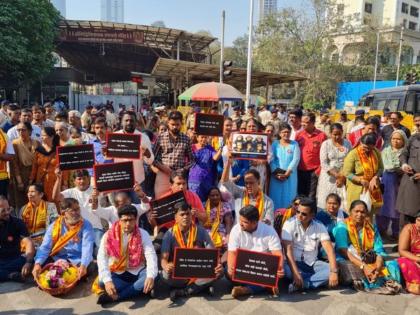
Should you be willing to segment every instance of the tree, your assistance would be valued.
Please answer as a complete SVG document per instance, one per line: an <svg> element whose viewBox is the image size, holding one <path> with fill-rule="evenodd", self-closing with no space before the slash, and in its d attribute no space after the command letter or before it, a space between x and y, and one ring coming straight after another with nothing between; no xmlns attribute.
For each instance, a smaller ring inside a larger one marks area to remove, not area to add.
<svg viewBox="0 0 420 315"><path fill-rule="evenodd" d="M155 27L159 27L166 28L166 26L164 22L165 21L159 20L157 21L156 21L152 23L151 22L151 26Z"/></svg>
<svg viewBox="0 0 420 315"><path fill-rule="evenodd" d="M3 87L18 87L26 83L30 84L37 81L49 72L53 65L53 57L52 52L54 48L54 40L58 31L59 13L48 0L1 0L0 5L0 83Z"/></svg>
<svg viewBox="0 0 420 315"><path fill-rule="evenodd" d="M225 53L224 51L225 60L232 60L234 68L235 67L246 68L247 66L247 59L248 39L248 35L244 35L237 38L233 41L233 46L231 47L225 47Z"/></svg>

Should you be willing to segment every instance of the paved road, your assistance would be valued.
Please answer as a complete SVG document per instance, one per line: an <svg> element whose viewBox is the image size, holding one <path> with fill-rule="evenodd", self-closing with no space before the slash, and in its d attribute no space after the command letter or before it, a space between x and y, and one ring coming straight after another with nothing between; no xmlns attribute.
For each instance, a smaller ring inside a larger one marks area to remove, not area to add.
<svg viewBox="0 0 420 315"><path fill-rule="evenodd" d="M43 314L132 314L136 313L144 315L153 314L183 314L219 315L223 314L244 315L250 314L265 315L279 314L296 315L306 314L311 315L319 314L328 315L354 314L361 315L367 314L408 315L420 314L420 297L408 294L403 294L396 296L386 296L364 293L358 293L349 289L329 290L306 293L299 293L290 295L282 291L280 297L273 298L268 295L261 295L245 299L240 301L232 299L228 293L227 282L223 281L216 286L217 294L214 298L206 295L180 300L180 304L172 305L165 289L158 298L151 300L145 297L141 297L136 300L123 302L103 308L96 304L96 297L90 294L88 283L79 284L68 296L61 298L52 297L30 284L4 283L0 284L0 314Z"/></svg>

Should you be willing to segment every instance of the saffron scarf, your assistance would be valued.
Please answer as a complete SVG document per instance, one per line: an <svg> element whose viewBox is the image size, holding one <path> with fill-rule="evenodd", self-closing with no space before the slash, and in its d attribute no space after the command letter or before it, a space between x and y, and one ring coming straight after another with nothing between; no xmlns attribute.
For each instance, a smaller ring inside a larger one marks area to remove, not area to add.
<svg viewBox="0 0 420 315"><path fill-rule="evenodd" d="M292 208L288 208L283 215L282 220L281 227L283 227L284 223L293 216L292 212Z"/></svg>
<svg viewBox="0 0 420 315"><path fill-rule="evenodd" d="M53 224L52 233L52 249L49 256L52 257L62 250L68 242L72 239L76 242L78 242L77 234L79 233L82 227L83 223L83 218L74 226L68 229L68 230L65 234L61 236L62 227L64 223L64 216L60 216Z"/></svg>
<svg viewBox="0 0 420 315"><path fill-rule="evenodd" d="M220 202L216 209L216 216L213 222L211 222L211 216L210 218L211 210L210 202L209 199L206 203L207 222L203 225L207 228L211 228L210 235L211 238L215 247L222 247L223 245L223 240L218 230L220 225L220 219L221 209L222 203Z"/></svg>
<svg viewBox="0 0 420 315"><path fill-rule="evenodd" d="M258 195L256 199L255 206L258 209L259 213L259 219L262 220L264 213L264 194L261 189L259 191ZM250 205L250 197L249 195L245 190L243 200L242 199L242 204L243 206L247 206Z"/></svg>
<svg viewBox="0 0 420 315"><path fill-rule="evenodd" d="M363 175L364 179L369 181L377 174L379 166L379 161L377 156L374 151L368 154L364 151L361 145L357 145L357 152L362 165L363 171ZM369 190L372 199L372 203L373 207L377 208L383 205L382 193L379 187L378 187L373 190Z"/></svg>
<svg viewBox="0 0 420 315"><path fill-rule="evenodd" d="M191 222L191 225L189 229L187 243L185 244L183 236L178 224L175 223L172 229L173 236L174 236L178 244L181 248L193 248L195 242L197 237L197 228L195 224Z"/></svg>
<svg viewBox="0 0 420 315"><path fill-rule="evenodd" d="M5 154L6 153L7 143L7 137L5 133L1 130L0 133L0 152L1 154ZM7 170L7 161L1 160L0 161L0 180L6 179L10 177L9 176Z"/></svg>
<svg viewBox="0 0 420 315"><path fill-rule="evenodd" d="M361 240L361 245L359 239L359 233L357 229L355 224L351 218L349 217L343 221L346 225L350 241L353 246L357 251L359 256L361 256L361 253L370 250L374 249L375 230L369 220L366 219L363 224ZM388 270L384 267L380 272L379 276L385 276L389 275ZM369 265L375 267L375 263Z"/></svg>
<svg viewBox="0 0 420 315"><path fill-rule="evenodd" d="M141 234L137 225L131 235L127 245L126 253L124 253L123 246L123 233L119 220L112 225L107 234L106 250L109 257L113 257L117 260L124 258L125 262L119 269L115 269L114 271L124 271L126 266L129 268L136 268L142 265L143 259L143 248ZM113 269L111 266L111 270Z"/></svg>
<svg viewBox="0 0 420 315"><path fill-rule="evenodd" d="M27 227L30 234L38 233L38 231L46 228L47 216L47 203L42 199L39 205L35 210L31 202L27 203L22 213L22 219Z"/></svg>

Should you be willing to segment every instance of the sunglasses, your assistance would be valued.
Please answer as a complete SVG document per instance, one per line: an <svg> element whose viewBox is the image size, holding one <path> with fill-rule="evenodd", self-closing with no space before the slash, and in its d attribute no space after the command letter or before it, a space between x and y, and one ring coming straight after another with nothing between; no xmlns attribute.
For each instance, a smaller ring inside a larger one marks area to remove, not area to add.
<svg viewBox="0 0 420 315"><path fill-rule="evenodd" d="M304 217L306 217L310 214L308 213L302 212L298 210L297 209L296 213L303 216Z"/></svg>

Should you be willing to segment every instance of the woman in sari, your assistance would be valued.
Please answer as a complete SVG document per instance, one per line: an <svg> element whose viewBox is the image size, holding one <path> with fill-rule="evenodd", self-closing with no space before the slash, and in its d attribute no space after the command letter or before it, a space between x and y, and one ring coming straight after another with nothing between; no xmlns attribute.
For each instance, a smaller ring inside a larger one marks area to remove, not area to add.
<svg viewBox="0 0 420 315"><path fill-rule="evenodd" d="M54 203L43 201L44 194L43 187L37 184L33 184L28 187L27 196L29 202L20 209L19 217L23 220L30 234L30 236L37 249L41 245L43 238L47 228L58 216L57 208Z"/></svg>
<svg viewBox="0 0 420 315"><path fill-rule="evenodd" d="M216 187L212 187L208 194L208 198L205 204L205 209L207 213L207 220L204 227L208 232L212 240L215 247L218 248L226 249L228 241L229 234L232 228L233 224L232 210L228 202L223 201L222 196L220 190Z"/></svg>
<svg viewBox="0 0 420 315"><path fill-rule="evenodd" d="M383 204L382 199L382 195L379 183L379 177L382 173L383 169L383 165L380 152L375 147L377 136L373 133L368 133L363 135L359 144L352 150L348 154L344 159L343 174L347 179L346 181L347 189L347 205L349 205L355 200L362 199L360 195L368 195L370 198L372 206L369 213L372 218L375 210L380 208Z"/></svg>
<svg viewBox="0 0 420 315"><path fill-rule="evenodd" d="M54 128L50 127L43 127L41 134L42 145L36 149L34 161L30 177L30 184L34 183L41 184L44 188L47 201L53 201L52 195L53 189L56 179L55 170L58 166L58 161L56 158L56 148L59 143L59 138L56 134ZM68 183L68 176L67 172L63 172L63 183ZM63 185L60 191L67 189L67 186Z"/></svg>
<svg viewBox="0 0 420 315"><path fill-rule="evenodd" d="M220 159L222 151L222 147L215 151L212 146L208 144L208 137L203 135L198 135L197 138L198 142L192 145L192 149L195 159L195 163L189 172L188 185L189 189L197 194L203 203L205 201L208 195L210 188L215 185L217 172L216 166L216 162Z"/></svg>
<svg viewBox="0 0 420 315"><path fill-rule="evenodd" d="M56 122L55 125L55 131L57 135L58 135L60 139L59 141L59 145L62 146L66 145L69 140L70 140L69 131L69 126L64 122Z"/></svg>
<svg viewBox="0 0 420 315"><path fill-rule="evenodd" d="M12 201L11 203L16 209L20 209L27 202L27 198L24 192L26 191L29 184L31 171L36 149L40 144L37 140L32 139L30 136L32 132L32 125L28 122L26 122L17 124L17 131L20 137L12 141L15 153L15 158L10 164L11 184L13 188L10 193Z"/></svg>
<svg viewBox="0 0 420 315"><path fill-rule="evenodd" d="M414 294L420 295L420 213L418 213L415 223L405 225L400 234L399 241L399 253L401 257L397 259L398 262L401 269L401 272L405 280L406 286L407 291Z"/></svg>
<svg viewBox="0 0 420 315"><path fill-rule="evenodd" d="M400 181L403 173L401 169L399 158L406 146L408 141L404 131L397 129L391 135L390 145L385 148L381 153L384 166L384 172L382 176L382 182L384 186L384 201L383 205L375 219L382 237L387 237L387 232L389 224L391 223L392 233L390 240L394 241L398 240L399 232L399 213L396 209L396 203Z"/></svg>
<svg viewBox="0 0 420 315"><path fill-rule="evenodd" d="M356 290L367 291L382 294L395 294L399 293L401 289L400 280L400 273L398 265L395 260L389 261L384 261L385 253L380 235L375 225L373 225L368 217L368 211L366 203L360 200L354 200L350 206L350 216L342 222L339 222L333 233L335 237L336 249L340 255L344 258L344 261L339 261L341 281L345 284L352 284Z"/></svg>

